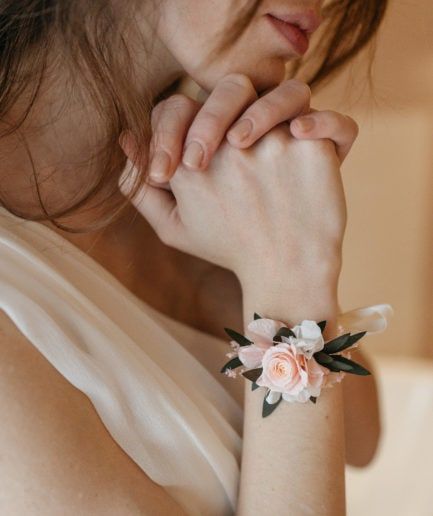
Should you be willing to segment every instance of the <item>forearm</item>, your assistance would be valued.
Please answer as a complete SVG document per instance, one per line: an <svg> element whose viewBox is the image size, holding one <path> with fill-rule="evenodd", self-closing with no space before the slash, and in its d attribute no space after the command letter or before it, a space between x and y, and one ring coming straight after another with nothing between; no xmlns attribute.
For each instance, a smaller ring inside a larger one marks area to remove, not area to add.
<svg viewBox="0 0 433 516"><path fill-rule="evenodd" d="M245 400L243 446L239 500L236 516L247 516L251 514L302 516L312 514L316 516L340 516L345 514L345 479L344 475L345 457L344 421L342 385L338 383L328 389L323 389L316 403L290 403L283 400L269 416L262 418L262 405L266 389L262 387L251 392L251 382L245 379ZM244 288L244 328L257 312L262 316L282 320L293 326L303 319L328 320L324 336L332 336L338 307L336 288L328 284L317 284L317 290L311 285L310 293L300 285L298 293L292 285L279 281L272 290L264 281L261 288Z"/></svg>

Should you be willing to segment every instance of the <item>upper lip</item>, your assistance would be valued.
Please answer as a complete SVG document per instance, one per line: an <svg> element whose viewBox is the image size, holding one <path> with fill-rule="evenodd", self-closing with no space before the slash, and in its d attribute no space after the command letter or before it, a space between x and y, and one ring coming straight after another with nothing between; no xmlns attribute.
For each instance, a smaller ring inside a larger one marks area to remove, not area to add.
<svg viewBox="0 0 433 516"><path fill-rule="evenodd" d="M321 16L314 11L313 10L290 14L285 14L267 13L271 16L287 23L298 26L301 30L308 34L313 33L320 25L322 21Z"/></svg>

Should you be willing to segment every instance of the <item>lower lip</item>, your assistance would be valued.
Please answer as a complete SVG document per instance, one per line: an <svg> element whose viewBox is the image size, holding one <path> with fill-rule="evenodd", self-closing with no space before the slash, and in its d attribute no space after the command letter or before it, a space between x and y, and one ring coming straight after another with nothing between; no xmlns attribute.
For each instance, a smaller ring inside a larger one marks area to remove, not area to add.
<svg viewBox="0 0 433 516"><path fill-rule="evenodd" d="M278 19L268 14L266 16L269 20L274 26L285 38L292 46L298 54L303 55L308 50L309 42L307 37L305 33L300 29L296 26Z"/></svg>

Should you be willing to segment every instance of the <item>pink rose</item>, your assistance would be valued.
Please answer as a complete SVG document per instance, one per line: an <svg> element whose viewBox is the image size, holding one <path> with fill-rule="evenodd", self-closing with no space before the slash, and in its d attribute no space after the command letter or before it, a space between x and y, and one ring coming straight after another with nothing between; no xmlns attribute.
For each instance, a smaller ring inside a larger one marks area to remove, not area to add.
<svg viewBox="0 0 433 516"><path fill-rule="evenodd" d="M262 360L263 372L256 382L259 386L263 386L268 388L272 391L282 394L283 399L290 402L307 402L311 396L316 397L320 395L321 389L327 370L319 364L314 358L308 359L303 353L299 352L293 343L281 343L270 347L264 352ZM273 403L278 401L279 397L272 392L268 394L267 401Z"/></svg>

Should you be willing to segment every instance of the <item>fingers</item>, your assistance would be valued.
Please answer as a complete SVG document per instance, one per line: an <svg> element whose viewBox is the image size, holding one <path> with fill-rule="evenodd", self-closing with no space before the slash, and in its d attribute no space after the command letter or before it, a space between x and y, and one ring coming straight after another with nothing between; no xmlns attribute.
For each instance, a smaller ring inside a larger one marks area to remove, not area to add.
<svg viewBox="0 0 433 516"><path fill-rule="evenodd" d="M291 121L290 128L293 136L300 139L318 139L327 138L332 140L336 146L337 153L342 164L357 136L359 131L358 124L350 117L330 110L318 111L314 110L307 115L301 116Z"/></svg>
<svg viewBox="0 0 433 516"><path fill-rule="evenodd" d="M146 186L140 189L130 200L133 205L142 216L146 219L162 242L168 245L172 235L182 236L182 226L180 218L178 214L176 199L172 192L163 188L155 187L150 184L151 180L146 176ZM129 197L137 181L139 174L146 173L143 169L144 157L138 155L136 142L132 134L127 131L119 137L119 142L127 158L125 167L118 181L118 185L122 194Z"/></svg>
<svg viewBox="0 0 433 516"><path fill-rule="evenodd" d="M174 173L181 159L184 140L188 130L193 120L200 108L201 104L186 96L181 94L175 94L161 102L153 109L151 118L152 132L152 137L150 143L149 170L149 178L158 183L168 182Z"/></svg>
<svg viewBox="0 0 433 516"><path fill-rule="evenodd" d="M185 140L183 159L183 164L187 167L193 169L205 169L214 153L224 138L228 128L238 117L243 110L257 98L257 93L251 81L246 75L234 73L222 78L217 84L198 113L190 127Z"/></svg>
<svg viewBox="0 0 433 516"><path fill-rule="evenodd" d="M309 112L311 95L311 91L307 84L295 79L291 79L283 82L270 92L261 97L248 108L232 128L228 131L227 136L229 143L239 148L244 148L248 147L274 127L280 123L296 117L300 114Z"/></svg>

